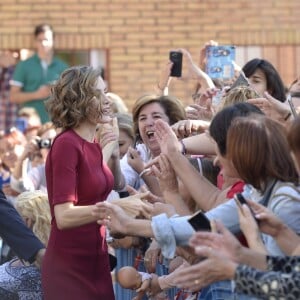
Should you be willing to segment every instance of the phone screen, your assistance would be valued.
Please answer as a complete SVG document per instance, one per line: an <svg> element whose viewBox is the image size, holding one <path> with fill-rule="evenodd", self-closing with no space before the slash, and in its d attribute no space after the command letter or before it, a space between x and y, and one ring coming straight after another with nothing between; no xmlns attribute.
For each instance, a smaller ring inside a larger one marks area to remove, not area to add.
<svg viewBox="0 0 300 300"><path fill-rule="evenodd" d="M196 231L211 231L211 228L210 221L203 212L200 211L191 216L188 220L188 221L194 229Z"/></svg>
<svg viewBox="0 0 300 300"><path fill-rule="evenodd" d="M172 67L170 76L173 77L181 77L182 73L182 53L180 52L174 51L170 51L169 56L170 61L173 62L173 66Z"/></svg>

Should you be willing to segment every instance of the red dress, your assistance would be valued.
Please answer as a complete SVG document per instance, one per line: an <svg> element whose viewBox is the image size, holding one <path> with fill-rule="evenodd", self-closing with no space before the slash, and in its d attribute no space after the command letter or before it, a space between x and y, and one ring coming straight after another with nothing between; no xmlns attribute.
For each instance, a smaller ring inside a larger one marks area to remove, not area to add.
<svg viewBox="0 0 300 300"><path fill-rule="evenodd" d="M55 140L48 155L46 166L46 174L48 194L52 217L51 232L42 267L42 284L45 300L69 300L94 300L109 300L114 299L105 234L104 230L96 222L71 229L58 230L54 214L54 205L67 202L72 202L78 206L91 205L106 199L113 186L113 177L108 167L103 161L101 147L96 143L89 143L76 134L73 130L67 130L60 134Z"/></svg>

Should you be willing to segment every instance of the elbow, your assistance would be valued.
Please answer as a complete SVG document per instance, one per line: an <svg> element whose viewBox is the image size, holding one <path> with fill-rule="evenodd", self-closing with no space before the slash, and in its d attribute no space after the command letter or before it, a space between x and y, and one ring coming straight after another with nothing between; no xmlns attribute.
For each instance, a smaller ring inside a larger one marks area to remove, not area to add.
<svg viewBox="0 0 300 300"><path fill-rule="evenodd" d="M63 220L62 221L59 217L57 220L56 218L56 224L58 229L60 230L64 230L69 228L71 227L67 225L69 224Z"/></svg>
<svg viewBox="0 0 300 300"><path fill-rule="evenodd" d="M57 227L59 230L63 230L71 228L70 224L66 218L61 214L56 214L55 218Z"/></svg>

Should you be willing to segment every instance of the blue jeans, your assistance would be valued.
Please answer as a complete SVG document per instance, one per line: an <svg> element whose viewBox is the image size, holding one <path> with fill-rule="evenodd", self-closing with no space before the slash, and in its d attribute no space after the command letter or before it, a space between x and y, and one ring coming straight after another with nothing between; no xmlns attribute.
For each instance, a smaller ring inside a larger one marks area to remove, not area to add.
<svg viewBox="0 0 300 300"><path fill-rule="evenodd" d="M234 292L234 289L231 281L221 281L210 285L203 289L201 291L200 295L199 295L197 300L256 300L257 298L245 295L238 294Z"/></svg>

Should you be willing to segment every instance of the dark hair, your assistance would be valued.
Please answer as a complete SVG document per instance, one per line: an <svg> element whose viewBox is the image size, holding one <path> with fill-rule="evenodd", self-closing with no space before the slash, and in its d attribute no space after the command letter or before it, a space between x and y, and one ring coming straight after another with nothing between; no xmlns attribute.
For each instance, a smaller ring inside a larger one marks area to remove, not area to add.
<svg viewBox="0 0 300 300"><path fill-rule="evenodd" d="M37 37L40 33L44 33L48 31L51 31L53 34L54 35L53 29L51 25L47 24L40 24L36 26L34 32L34 36Z"/></svg>
<svg viewBox="0 0 300 300"><path fill-rule="evenodd" d="M136 101L134 105L132 110L133 120L134 125L133 126L137 142L142 142L140 136L138 125L138 120L141 109L147 105L153 103L158 103L163 109L165 113L169 119L169 125L172 125L181 120L184 120L186 117L184 106L180 100L173 96L160 96L149 94L141 97Z"/></svg>
<svg viewBox="0 0 300 300"><path fill-rule="evenodd" d="M244 65L242 69L245 74L247 78L251 77L255 72L258 68L259 69L265 74L267 85L267 89L270 95L282 102L285 102L286 98L285 89L285 87L281 78L278 72L272 64L268 61L264 59L260 59L256 58L249 61Z"/></svg>
<svg viewBox="0 0 300 300"><path fill-rule="evenodd" d="M219 151L222 156L226 156L226 148L227 132L233 120L237 117L242 117L247 116L251 113L262 114L264 113L257 107L249 103L241 102L242 103L237 103L233 105L226 107L216 114L211 123L209 128L209 132L211 136L217 144Z"/></svg>
<svg viewBox="0 0 300 300"><path fill-rule="evenodd" d="M231 160L241 179L250 184L257 189L264 192L269 180L275 179L286 182L298 183L298 175L290 153L285 128L278 122L264 116L260 116L257 114L244 118L236 118L232 123L228 131L227 138L227 158Z"/></svg>

